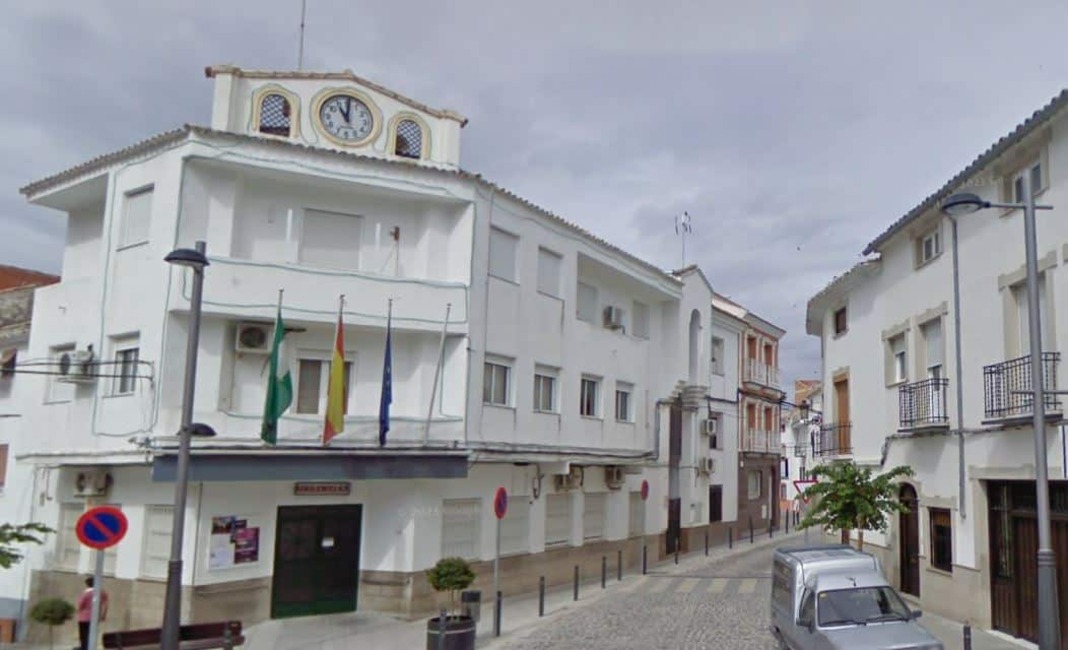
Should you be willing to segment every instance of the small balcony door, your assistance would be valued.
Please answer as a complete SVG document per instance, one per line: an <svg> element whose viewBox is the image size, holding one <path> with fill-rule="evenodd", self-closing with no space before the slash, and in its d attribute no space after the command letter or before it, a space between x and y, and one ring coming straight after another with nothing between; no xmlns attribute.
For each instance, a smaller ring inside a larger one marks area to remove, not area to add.
<svg viewBox="0 0 1068 650"><path fill-rule="evenodd" d="M847 439L842 439L848 436L849 428L841 425L847 425L850 421L849 381L847 377L834 381L835 399L835 423L837 424L838 438L835 442L837 449L851 449L851 441Z"/></svg>

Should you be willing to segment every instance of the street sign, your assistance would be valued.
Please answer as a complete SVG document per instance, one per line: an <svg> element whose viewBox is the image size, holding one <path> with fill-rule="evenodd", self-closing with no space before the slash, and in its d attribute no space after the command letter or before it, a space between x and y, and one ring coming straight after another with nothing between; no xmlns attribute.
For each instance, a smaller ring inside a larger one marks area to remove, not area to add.
<svg viewBox="0 0 1068 650"><path fill-rule="evenodd" d="M507 511L508 497L506 489L503 487L498 487L494 499L494 511L497 519L503 519L505 516Z"/></svg>
<svg viewBox="0 0 1068 650"><path fill-rule="evenodd" d="M84 545L94 549L101 550L114 546L123 538L127 531L128 523L124 514L118 508L107 506L99 506L91 509L82 514L76 524L75 530L78 540Z"/></svg>
<svg viewBox="0 0 1068 650"><path fill-rule="evenodd" d="M802 500L807 504L809 499L806 492L809 487L818 481L811 479L807 479L805 480L797 480L793 481L794 486Z"/></svg>
<svg viewBox="0 0 1068 650"><path fill-rule="evenodd" d="M649 486L648 481L643 479L641 486L641 498L644 502L648 499L649 493Z"/></svg>

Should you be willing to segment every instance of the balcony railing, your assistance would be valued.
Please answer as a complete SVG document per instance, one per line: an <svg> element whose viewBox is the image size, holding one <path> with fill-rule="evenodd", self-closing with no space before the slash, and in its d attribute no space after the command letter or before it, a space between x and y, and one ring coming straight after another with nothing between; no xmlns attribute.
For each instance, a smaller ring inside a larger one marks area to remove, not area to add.
<svg viewBox="0 0 1068 650"><path fill-rule="evenodd" d="M776 432L767 431L752 429L742 430L740 437L739 451L753 453L769 453L780 454L782 450L782 446L780 435Z"/></svg>
<svg viewBox="0 0 1068 650"><path fill-rule="evenodd" d="M991 420L1030 416L1033 411L1034 395L1027 392L1033 390L1030 356L1027 356L984 367L984 398L986 418ZM1060 356L1059 352L1042 352L1042 368L1044 391L1054 391L1058 390L1057 373ZM1046 392L1044 396L1044 404L1046 413L1060 413L1061 403L1058 395Z"/></svg>
<svg viewBox="0 0 1068 650"><path fill-rule="evenodd" d="M822 425L812 454L816 456L828 456L847 455L852 453L851 438L851 422L840 422Z"/></svg>
<svg viewBox="0 0 1068 650"><path fill-rule="evenodd" d="M899 420L901 429L915 429L944 427L948 426L948 420L946 402L946 396L948 385L948 378L934 378L904 385L899 388Z"/></svg>
<svg viewBox="0 0 1068 650"><path fill-rule="evenodd" d="M764 363L757 359L750 358L746 360L744 367L744 375L743 380L777 388L781 386L781 373L779 368Z"/></svg>

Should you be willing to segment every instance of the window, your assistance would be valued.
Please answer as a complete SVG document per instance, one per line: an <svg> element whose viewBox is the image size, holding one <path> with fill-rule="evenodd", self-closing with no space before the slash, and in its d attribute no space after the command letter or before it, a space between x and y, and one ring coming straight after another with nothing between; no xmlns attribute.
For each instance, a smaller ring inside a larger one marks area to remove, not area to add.
<svg viewBox="0 0 1068 650"><path fill-rule="evenodd" d="M931 544L931 563L933 567L948 572L952 572L952 530L950 510L941 508L930 508Z"/></svg>
<svg viewBox="0 0 1068 650"><path fill-rule="evenodd" d="M510 366L500 363L486 361L484 365L484 403L502 406L509 406L509 384Z"/></svg>
<svg viewBox="0 0 1068 650"><path fill-rule="evenodd" d="M604 538L604 532L606 516L606 495L602 493L586 493L584 497L583 528L583 541L598 540Z"/></svg>
<svg viewBox="0 0 1068 650"><path fill-rule="evenodd" d="M69 401L73 399L75 386L70 383L62 381L62 377L57 374L49 377L49 381L48 392L46 396L47 401L54 402ZM76 349L74 344L51 347L50 354L51 363L49 367L49 371L58 373L60 370L60 361L65 354L72 355Z"/></svg>
<svg viewBox="0 0 1068 650"><path fill-rule="evenodd" d="M717 413L710 416L708 421L715 423L708 425L714 427L714 432L709 434L709 450L716 450L721 449L720 442L723 423L722 415Z"/></svg>
<svg viewBox="0 0 1068 650"><path fill-rule="evenodd" d="M587 417L599 417L599 379L583 377L581 381L580 400L580 415Z"/></svg>
<svg viewBox="0 0 1068 650"><path fill-rule="evenodd" d="M55 561L58 568L74 571L78 570L82 545L76 537L75 529L77 521L84 511L82 504L76 503L64 503L60 507L56 544L56 550Z"/></svg>
<svg viewBox="0 0 1068 650"><path fill-rule="evenodd" d="M441 557L460 557L466 559L477 559L480 553L480 539L481 499L445 499L442 503L442 538Z"/></svg>
<svg viewBox="0 0 1068 650"><path fill-rule="evenodd" d="M645 508L645 503L641 498L641 493L639 491L629 493L629 520L628 533L631 538L644 535Z"/></svg>
<svg viewBox="0 0 1068 650"><path fill-rule="evenodd" d="M535 411L540 412L553 413L557 411L556 404L556 371L543 367L537 367L535 372L534 383L534 396L533 407Z"/></svg>
<svg viewBox="0 0 1068 650"><path fill-rule="evenodd" d="M138 340L134 338L121 341L115 343L115 363L110 372L115 375L113 379L113 395L122 395L135 393L139 367L139 353Z"/></svg>
<svg viewBox="0 0 1068 650"><path fill-rule="evenodd" d="M835 335L839 335L844 334L847 330L847 307L842 307L834 312L834 331Z"/></svg>
<svg viewBox="0 0 1068 650"><path fill-rule="evenodd" d="M579 282L577 286L577 307L576 315L577 319L583 321L591 323L596 323L598 308L598 292L596 288L591 285Z"/></svg>
<svg viewBox="0 0 1068 650"><path fill-rule="evenodd" d="M710 485L709 490L709 522L712 523L722 521L722 485Z"/></svg>
<svg viewBox="0 0 1068 650"><path fill-rule="evenodd" d="M125 193L124 200L120 238L119 243L120 247L146 242L149 238L151 221L151 211L153 195L153 186L148 187Z"/></svg>
<svg viewBox="0 0 1068 650"><path fill-rule="evenodd" d="M900 383L906 381L907 377L907 363L905 334L902 333L893 337L888 340L888 344L890 348L890 360L892 365L889 379L892 384Z"/></svg>
<svg viewBox="0 0 1068 650"><path fill-rule="evenodd" d="M569 544L572 524L571 519L571 496L567 494L548 495L546 502L546 522L545 543L547 547L557 545Z"/></svg>
<svg viewBox="0 0 1068 650"><path fill-rule="evenodd" d="M633 301L632 332L635 337L644 339L648 339L650 334L650 326L649 307L645 304L639 301Z"/></svg>
<svg viewBox="0 0 1068 650"><path fill-rule="evenodd" d="M501 521L501 555L526 553L530 551L529 531L530 511L530 502L527 496L513 496L509 495L508 505L505 517Z"/></svg>
<svg viewBox="0 0 1068 650"><path fill-rule="evenodd" d="M0 490L4 487L6 480L6 476L9 454L9 445L5 443L6 444L0 444Z"/></svg>
<svg viewBox="0 0 1068 650"><path fill-rule="evenodd" d="M617 382L615 401L615 416L617 421L626 422L633 422L633 415L631 401L631 397L633 390L633 386L627 383Z"/></svg>
<svg viewBox="0 0 1068 650"><path fill-rule="evenodd" d="M260 106L260 118L259 131L264 134L287 137L291 136L291 108L288 100L280 94L272 93L263 97Z"/></svg>
<svg viewBox="0 0 1068 650"><path fill-rule="evenodd" d="M928 373L928 378L940 379L944 353L943 348L942 323L940 318L929 321L921 326L921 333L924 339L926 356L925 363Z"/></svg>
<svg viewBox="0 0 1068 650"><path fill-rule="evenodd" d="M333 269L358 270L360 266L359 255L361 244L362 218L357 215L311 209L304 209L300 242L299 259L302 265Z"/></svg>
<svg viewBox="0 0 1068 650"><path fill-rule="evenodd" d="M560 297L560 282L562 263L562 257L556 253L544 248L538 248L538 274L537 278L538 282L537 289L540 292L550 296L556 297Z"/></svg>
<svg viewBox="0 0 1068 650"><path fill-rule="evenodd" d="M1028 166L1014 175L1013 182L1012 201L1016 203L1023 203L1025 200L1023 189L1023 174L1030 173L1032 196L1041 192L1043 188L1043 173L1041 160L1033 162Z"/></svg>
<svg viewBox="0 0 1068 650"><path fill-rule="evenodd" d="M750 471L747 475L747 495L750 500L760 499L762 493L763 475L762 471Z"/></svg>
<svg viewBox="0 0 1068 650"><path fill-rule="evenodd" d="M173 520L173 506L161 505L146 505L143 545L140 570L142 577L162 579L166 578L169 555L169 550Z"/></svg>
<svg viewBox="0 0 1068 650"><path fill-rule="evenodd" d="M1021 356L1029 354L1030 347L1029 307L1026 281L1012 286L1011 290L1017 309L1016 322L1017 320L1019 348L1016 352ZM1048 306L1046 291L1046 272L1040 272L1038 278L1038 285L1040 320L1043 351L1050 351L1054 349L1052 337L1053 331L1051 313Z"/></svg>
<svg viewBox="0 0 1068 650"><path fill-rule="evenodd" d="M919 265L924 264L939 256L942 251L941 233L940 229L936 229L917 240L917 260Z"/></svg>
<svg viewBox="0 0 1068 650"><path fill-rule="evenodd" d="M489 275L512 282L518 282L517 273L517 261L518 237L496 228L491 228L489 262Z"/></svg>
<svg viewBox="0 0 1068 650"><path fill-rule="evenodd" d="M400 121L397 125L396 129L394 153L398 156L407 158L418 159L422 157L423 147L423 131L420 125L413 120L406 119Z"/></svg>
<svg viewBox="0 0 1068 650"><path fill-rule="evenodd" d="M314 414L325 413L328 394L330 361L318 359L306 359L299 359L298 366L296 394L297 392L296 414ZM344 385L343 414L347 414L348 404L351 392L351 378L353 362L345 361L343 373Z"/></svg>
<svg viewBox="0 0 1068 650"><path fill-rule="evenodd" d="M717 337L712 337L711 358L712 372L717 375L723 376L725 373L724 350L725 343L724 339Z"/></svg>

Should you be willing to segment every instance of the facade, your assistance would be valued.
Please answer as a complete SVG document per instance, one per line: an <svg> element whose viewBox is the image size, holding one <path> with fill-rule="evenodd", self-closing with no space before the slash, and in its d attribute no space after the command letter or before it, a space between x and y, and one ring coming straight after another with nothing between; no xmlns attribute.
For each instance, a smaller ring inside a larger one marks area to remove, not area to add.
<svg viewBox="0 0 1068 650"><path fill-rule="evenodd" d="M723 535L709 496L720 485L721 517L734 519L735 477L729 444L714 452L705 436L713 396L731 400L729 384L713 380L711 331L717 331L711 285L697 268L668 274L458 166L463 116L424 105L350 73L254 72L226 66L206 70L215 85L211 127L185 126L23 187L28 201L69 215L61 283L38 291L28 352L58 375L27 375L14 396L25 406L18 430L34 432L32 447L20 450L18 461L37 477L28 496L38 518L60 531L47 549L31 554L28 594L75 596L92 558L74 539L73 524L87 506L120 506L131 523L127 538L104 557L113 614L104 629L155 626L160 620L169 543L191 288L189 271L162 262L169 250L205 242L207 252L193 419L217 432L212 438L193 438L182 579L184 619L195 621L226 614L250 624L270 618L366 609L418 617L437 609L423 572L446 554L472 559L486 594L495 550L494 491L505 486L511 498L501 526L501 587L506 595L570 581L576 563L589 575L599 570L602 556L622 551L628 566L638 566L646 544L651 559L696 544L702 534ZM260 440L269 346L279 311L294 385L294 404L280 419L277 444ZM342 294L346 367L344 432L327 446L321 444L329 363ZM393 393L386 444L380 447L380 403L388 323ZM752 325L744 319L723 327L741 337Z"/></svg>
<svg viewBox="0 0 1068 650"><path fill-rule="evenodd" d="M808 380L798 379L794 385L793 406L788 409L784 408L782 419L782 437L783 455L781 473L780 512L794 511L799 517L804 505L799 499L799 492L795 481L809 480L808 472L814 465L816 458L815 454L819 449L822 413L823 409L822 396L822 383L818 380Z"/></svg>
<svg viewBox="0 0 1068 650"><path fill-rule="evenodd" d="M35 290L58 281L58 277L19 268L0 266L0 522L16 524L30 522L34 515L31 502L32 484L36 477L32 469L15 464L15 457L26 445L26 440L18 435L23 405L15 401L16 385L26 382L33 371L32 361L27 355ZM0 619L18 619L25 612L25 601L23 597L29 576L28 563L21 563L0 572ZM16 374L19 365L27 372Z"/></svg>
<svg viewBox="0 0 1068 650"><path fill-rule="evenodd" d="M838 278L808 302L807 332L822 339L823 353L824 417L818 454L823 461L845 457L880 469L909 464L917 475L901 484L901 497L911 512L895 520L886 535L867 535L864 543L878 550L890 575L902 591L917 597L927 610L1032 640L1037 638L1036 586L1035 454L1031 424L1030 375L1022 211L990 209L952 219L940 213L939 204L954 192L970 191L991 202L1014 203L1022 200L1022 174L1033 179L1037 202L1055 207L1039 213L1037 231L1044 380L1048 391L1064 390L1060 352L1068 343L1068 329L1059 317L1067 303L1068 224L1056 217L1068 204L1068 95L1066 91L981 155L974 162L886 230L864 250L868 258ZM1062 398L1055 393L1046 395L1048 465L1051 482L1052 527L1062 594L1068 593L1068 560L1061 551L1068 548L1068 485L1063 451ZM1068 629L1068 609L1061 603L1062 630ZM959 288L959 309L955 306L954 288Z"/></svg>

